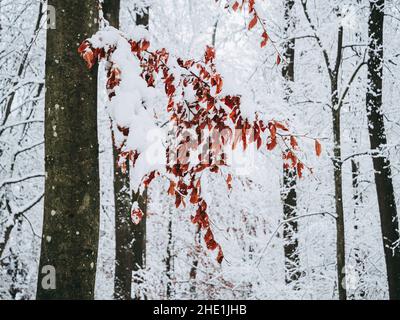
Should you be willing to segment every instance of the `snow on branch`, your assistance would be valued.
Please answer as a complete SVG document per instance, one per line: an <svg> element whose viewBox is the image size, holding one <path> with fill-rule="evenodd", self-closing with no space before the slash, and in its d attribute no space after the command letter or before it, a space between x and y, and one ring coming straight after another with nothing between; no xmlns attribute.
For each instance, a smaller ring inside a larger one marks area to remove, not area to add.
<svg viewBox="0 0 400 320"><path fill-rule="evenodd" d="M261 119L257 113L251 113L242 107L241 96L225 93L222 75L217 71L215 63L216 53L213 47L207 46L203 58L199 61L192 59L187 60L172 56L166 49L150 50L150 43L147 39L147 31L143 28L137 28L133 38L111 27L107 27L82 43L78 50L90 69L98 62L103 62L107 73L106 87L110 103L110 114L113 123L114 143L120 154L118 161L123 172L128 158L133 164L134 170L132 185L134 189L146 187L159 175L166 177L170 183L168 194L175 198L176 207L185 206L187 201L198 207L191 221L197 224L205 231L204 239L208 248L212 250L218 249L217 260L221 263L223 259L222 247L215 241L211 228L207 211L208 205L201 191L201 178L203 173L207 171L223 176L226 181L228 190L232 187L232 157L234 152L239 151L244 153L251 147L258 150L262 147L272 152L279 145L286 166L294 168L300 178L305 166L298 156L299 149L296 137L290 134L287 124L274 120ZM150 100L152 89L162 85L166 100L165 114L169 121L168 131L159 127L155 118L146 105ZM316 154L321 155L321 145L316 141ZM149 142L149 134L158 141Z"/></svg>
<svg viewBox="0 0 400 320"><path fill-rule="evenodd" d="M45 177L44 173L34 173L26 176L13 178L7 179L0 182L0 189L7 185L19 183L28 180L36 178L41 178Z"/></svg>

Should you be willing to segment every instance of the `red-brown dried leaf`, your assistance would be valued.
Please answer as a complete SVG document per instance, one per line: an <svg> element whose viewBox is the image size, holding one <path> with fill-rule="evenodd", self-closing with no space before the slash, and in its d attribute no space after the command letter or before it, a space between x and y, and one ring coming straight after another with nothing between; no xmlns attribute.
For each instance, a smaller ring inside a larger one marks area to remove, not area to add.
<svg viewBox="0 0 400 320"><path fill-rule="evenodd" d="M301 177L302 179L303 174L304 164L300 162L298 162L297 165L297 173L300 179Z"/></svg>
<svg viewBox="0 0 400 320"><path fill-rule="evenodd" d="M250 30L257 24L258 20L258 18L256 14L255 13L252 19L249 24L248 29L249 30Z"/></svg>
<svg viewBox="0 0 400 320"><path fill-rule="evenodd" d="M218 250L217 261L220 265L223 261L224 257L223 251L221 246L218 246Z"/></svg>
<svg viewBox="0 0 400 320"><path fill-rule="evenodd" d="M263 40L262 40L261 44L261 48L265 47L267 45L269 38L269 36L265 30L262 35Z"/></svg>
<svg viewBox="0 0 400 320"><path fill-rule="evenodd" d="M281 57L279 53L277 56L276 63L278 65L280 65L281 61Z"/></svg>
<svg viewBox="0 0 400 320"><path fill-rule="evenodd" d="M298 144L297 139L293 136L291 136L290 139L290 144L293 149L297 149L298 148Z"/></svg>
<svg viewBox="0 0 400 320"><path fill-rule="evenodd" d="M317 156L319 157L321 155L322 151L322 147L320 142L318 141L320 140L315 140L315 151Z"/></svg>
<svg viewBox="0 0 400 320"><path fill-rule="evenodd" d="M168 190L168 194L172 196L175 195L175 190L176 184L175 182L171 180L170 183L169 189Z"/></svg>
<svg viewBox="0 0 400 320"><path fill-rule="evenodd" d="M228 174L226 181L228 188L230 191L232 188L232 179L233 181L232 176L231 174Z"/></svg>
<svg viewBox="0 0 400 320"><path fill-rule="evenodd" d="M205 63L208 64L208 63L213 61L215 58L215 49L211 46L206 46L205 57Z"/></svg>

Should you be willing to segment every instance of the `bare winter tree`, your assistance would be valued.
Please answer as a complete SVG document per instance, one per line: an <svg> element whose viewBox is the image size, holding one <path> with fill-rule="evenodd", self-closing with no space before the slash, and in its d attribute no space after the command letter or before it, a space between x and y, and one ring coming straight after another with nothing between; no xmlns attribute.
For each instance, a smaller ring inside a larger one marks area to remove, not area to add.
<svg viewBox="0 0 400 320"><path fill-rule="evenodd" d="M368 58L368 81L369 87L367 92L366 101L368 121L368 126L371 148L373 155L373 164L375 175L376 188L380 215L383 244L385 255L389 291L389 295L391 299L400 299L400 260L399 229L398 217L394 193L390 161L388 157L385 153L385 148L387 143L382 102L383 76L384 42L383 43L384 14L385 0L371 0L368 24L369 43Z"/></svg>
<svg viewBox="0 0 400 320"><path fill-rule="evenodd" d="M16 168L16 161L18 156L38 147L43 145L43 141L37 141L28 147L20 147L25 138L29 125L36 122L42 122L32 119L34 115L32 110L28 113L28 117L20 119L25 123L15 123L13 116L13 108L18 90L13 88L18 88L23 80L23 76L29 66L29 62L28 57L37 38L42 26L44 12L42 1L38 7L38 13L33 33L29 42L17 64L17 75L16 80L8 83L9 87L3 84L4 89L10 90L9 93L3 101L0 111L0 139L6 136L13 131L19 131L17 144L18 148L12 150L11 161L5 165L8 171L8 179L0 181L0 189L2 192L0 195L0 207L5 206L5 210L9 215L13 223L7 223L0 241L0 257L2 256L9 240L13 229L17 224L16 222L22 220L24 214L41 201L44 195L41 194L33 200L33 202L17 210L13 210L10 197L11 193L9 189L11 185L44 177L44 173L32 173L26 176L20 177L17 179L13 176ZM33 108L42 95L44 83L40 82L34 90L36 92L34 97L29 102L33 103ZM0 156L5 155L4 147L0 145ZM0 22L0 40L2 30ZM31 85L37 85L33 81Z"/></svg>
<svg viewBox="0 0 400 320"><path fill-rule="evenodd" d="M364 57L361 58L358 65L352 71L346 85L342 88L340 74L343 58L344 46L343 42L344 32L343 24L339 22L341 18L341 12L339 7L334 7L334 12L337 18L338 24L336 31L336 46L334 59L330 58L330 54L324 46L316 26L313 22L308 9L307 0L301 0L301 2L306 19L313 33L312 37L315 39L321 51L325 64L329 78L330 92L330 106L332 118L333 138L334 145L332 161L334 170L334 189L337 233L336 238L337 281L338 292L340 300L347 300L346 279L346 267L345 234L344 210L343 199L343 173L342 169L343 165L341 134L342 136L341 115L342 108L352 84L365 64Z"/></svg>
<svg viewBox="0 0 400 320"><path fill-rule="evenodd" d="M98 19L97 0L80 1L76 0L67 1L51 0L47 3L56 9L56 29L49 29L47 37L46 70L45 140L45 166L46 170L44 216L41 252L37 290L37 299L93 299L96 269L99 231L99 176L97 126L97 68L93 68L91 72L87 71L77 52L77 44L98 30Z"/></svg>

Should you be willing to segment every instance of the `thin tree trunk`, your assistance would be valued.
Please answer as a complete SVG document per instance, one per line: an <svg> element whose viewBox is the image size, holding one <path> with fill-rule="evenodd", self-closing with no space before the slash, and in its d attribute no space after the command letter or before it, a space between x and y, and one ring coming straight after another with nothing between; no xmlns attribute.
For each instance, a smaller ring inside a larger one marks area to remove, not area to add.
<svg viewBox="0 0 400 320"><path fill-rule="evenodd" d="M118 152L114 147L113 157L114 161L114 185L115 219L116 247L115 267L114 298L118 300L128 300L132 299L132 272L137 271L145 267L146 241L146 222L147 200L147 193L140 194L136 192L131 192L129 177L130 163L128 159L126 166L128 169L125 175L121 171L117 166ZM104 0L103 7L104 16L112 26L119 28L120 24L119 14L120 10L120 0ZM139 225L135 225L130 218L130 211L132 202L138 202L140 208L144 214L143 218ZM149 13L142 15L137 15L136 20L136 25L141 25L148 26L149 20ZM135 279L138 284L141 280ZM136 299L141 298L137 295Z"/></svg>
<svg viewBox="0 0 400 320"><path fill-rule="evenodd" d="M49 0L48 4L55 7L57 28L48 30L47 39L46 68L45 138L45 166L46 172L43 231L37 290L37 299L94 299L94 293L99 231L99 174L97 128L97 67L88 72L84 62L77 53L77 43L90 36L98 30L97 20L98 20L97 0L77 1Z"/></svg>
<svg viewBox="0 0 400 320"><path fill-rule="evenodd" d="M142 194L137 191L133 190L132 197L132 202L138 202L140 208L144 214L141 222L137 225L133 225L134 252L134 256L133 269L134 272L145 268L146 262L146 231L147 209L147 189ZM140 25L149 28L149 8L147 7L145 12L136 15L136 25ZM136 284L140 284L142 280L138 279L134 279ZM142 297L136 296L135 299L139 299Z"/></svg>
<svg viewBox="0 0 400 320"><path fill-rule="evenodd" d="M110 23L110 25L118 29L120 26L120 17L119 19L120 13L120 0L103 0L102 6L104 18Z"/></svg>
<svg viewBox="0 0 400 320"><path fill-rule="evenodd" d="M337 44L337 52L335 66L330 74L331 84L332 125L333 129L333 136L334 148L333 152L334 156L333 160L334 174L334 186L335 198L337 237L336 244L338 288L339 300L347 300L346 277L346 262L345 239L344 204L343 206L343 188L342 165L341 138L341 106L339 100L339 73L343 52L343 26L340 25L338 29ZM337 9L338 20L342 19L341 18L339 10Z"/></svg>
<svg viewBox="0 0 400 320"><path fill-rule="evenodd" d="M132 275L134 259L134 236L133 229L134 225L130 218L131 196L129 178L129 169L123 174L117 164L118 151L114 148L113 152L114 158L114 192L115 214L115 237L116 241L115 246L115 267L114 290L114 298L117 300L128 300L132 299L131 295L132 283ZM129 160L127 160L127 169L129 166Z"/></svg>
<svg viewBox="0 0 400 320"><path fill-rule="evenodd" d="M196 299L196 292L197 286L196 281L198 273L198 267L200 258L201 246L201 229L198 225L197 228L195 235L195 239L194 251L193 253L194 257L190 271L190 291L192 299Z"/></svg>
<svg viewBox="0 0 400 320"><path fill-rule="evenodd" d="M115 267L114 290L114 298L117 300L131 300L132 273L134 257L133 252L133 224L130 218L131 199L131 195L129 179L129 159L126 164L127 172L123 174L117 163L119 152L113 145L114 180L113 179L114 193L115 215L115 237L116 241L115 248ZM116 28L120 28L120 0L104 0L102 5L104 17L110 24Z"/></svg>
<svg viewBox="0 0 400 320"><path fill-rule="evenodd" d="M384 5L384 0L370 0L370 11L368 24L369 42L368 80L369 86L366 97L366 101L368 121L368 127L370 140L371 150L378 153L372 157L375 174L375 178L379 210L380 214L383 243L385 256L390 299L400 299L400 248L398 243L399 239L399 225L393 185L392 178L390 161L388 157L383 154L382 150L387 144L382 106L383 50Z"/></svg>
<svg viewBox="0 0 400 320"><path fill-rule="evenodd" d="M298 225L297 220L292 220L291 222L284 224L283 229L285 264L285 280L288 284L296 281L300 278L301 274L299 270L298 237L297 239ZM283 219L286 220L296 217L297 196L296 189L296 170L292 168L287 168L283 167L283 188L281 194L283 202ZM282 75L285 80L285 100L289 103L291 92L290 83L294 82L294 70L295 48L295 39L288 39L285 44L283 54L287 62L282 68ZM284 5L284 18L285 22L284 31L286 37L289 37L289 32L294 30L294 16L293 14L294 0L285 0Z"/></svg>
<svg viewBox="0 0 400 320"><path fill-rule="evenodd" d="M360 217L359 212L359 207L362 202L362 194L360 191L360 162L354 159L351 159L352 185L353 189L354 219L354 228L355 232L359 232ZM355 260L356 266L356 271L358 275L359 282L358 286L358 295L356 295L357 292L353 292L349 298L352 299L361 298L365 298L366 292L364 287L365 283L363 278L365 273L365 258L362 251L358 246L353 249L353 256ZM353 137L352 139L353 145L357 146L357 138ZM352 127L352 131L356 130Z"/></svg>
<svg viewBox="0 0 400 320"><path fill-rule="evenodd" d="M345 239L344 211L343 204L343 189L341 157L341 131L340 110L333 110L332 113L333 128L334 144L334 158L333 162L334 166L334 179L335 199L335 203L337 218L336 217L337 236L336 247L337 263L338 291L340 300L346 300L347 298L346 282Z"/></svg>
<svg viewBox="0 0 400 320"><path fill-rule="evenodd" d="M167 254L165 259L166 267L166 273L168 281L167 284L167 288L166 293L167 299L171 299L172 298L173 290L172 278L173 274L173 245L172 230L173 220L172 222L173 217L171 209L169 213L168 232Z"/></svg>
<svg viewBox="0 0 400 320"><path fill-rule="evenodd" d="M313 30L316 41L321 50L328 73L331 87L332 124L334 149L333 155L334 179L334 184L335 206L337 218L336 219L337 237L336 241L337 279L338 294L340 300L347 300L346 282L345 239L344 211L343 204L342 158L341 153L341 107L343 104L343 100L348 91L344 91L339 101L339 72L343 57L343 25L339 22L342 19L339 7L335 8L339 24L337 36L337 51L334 64L331 62L328 52L324 47L320 38L316 31L316 26L313 24L307 8L307 1L302 0L301 3L306 18L309 23L311 29ZM355 76L362 65L355 70L353 76Z"/></svg>

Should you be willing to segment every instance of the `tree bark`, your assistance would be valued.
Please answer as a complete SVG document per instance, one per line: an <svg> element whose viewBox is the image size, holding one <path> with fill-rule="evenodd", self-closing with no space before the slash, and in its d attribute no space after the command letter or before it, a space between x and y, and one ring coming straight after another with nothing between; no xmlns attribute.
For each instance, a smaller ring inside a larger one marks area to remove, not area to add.
<svg viewBox="0 0 400 320"><path fill-rule="evenodd" d="M173 290L172 275L173 277L173 245L172 230L173 220L172 222L173 216L171 209L169 213L168 230L168 239L166 257L165 262L166 266L167 284L167 288L166 293L167 299L171 299L172 298Z"/></svg>
<svg viewBox="0 0 400 320"><path fill-rule="evenodd" d="M383 72L383 58L384 53L383 44L384 12L385 0L371 0L368 27L369 40L368 65L368 80L369 86L366 97L367 116L371 150L377 154L372 157L374 167L377 196L380 215L383 244L385 256L390 299L400 299L400 248L398 243L399 239L399 225L393 185L390 160L387 156L383 154L382 150L387 144L382 106Z"/></svg>
<svg viewBox="0 0 400 320"><path fill-rule="evenodd" d="M146 241L146 228L147 194L146 190L142 195L136 192L131 192L129 177L130 163L128 159L126 166L128 169L126 174L122 174L121 169L117 166L118 152L114 147L113 155L114 163L114 186L115 220L116 250L115 265L114 296L116 300L132 300L132 272L137 271L145 267ZM120 11L120 0L104 0L103 5L103 10L104 16L112 26L119 29L120 25L119 13ZM144 214L143 218L139 225L135 225L130 218L130 211L132 202L138 202L140 208ZM136 25L141 25L148 26L149 20L148 13L141 16L137 14L136 21ZM136 279L136 283L140 283L140 280ZM134 298L138 299L141 297L137 296Z"/></svg>
<svg viewBox="0 0 400 320"><path fill-rule="evenodd" d="M343 181L342 176L341 153L341 129L340 110L333 109L332 112L333 129L334 143L334 157L333 161L334 171L335 206L337 215L336 222L337 234L336 249L338 286L339 300L347 300L346 280L346 276L345 231L344 217L343 196ZM333 106L337 106L337 104L333 104Z"/></svg>
<svg viewBox="0 0 400 320"><path fill-rule="evenodd" d="M190 289L191 299L196 299L197 284L196 279L197 281L198 271L198 266L200 261L201 243L201 229L198 225L195 233L194 246L193 255L194 257L190 271Z"/></svg>
<svg viewBox="0 0 400 320"><path fill-rule="evenodd" d="M131 300L131 294L133 262L134 258L133 253L133 224L130 218L131 199L131 195L129 179L129 159L126 164L127 172L123 174L117 164L119 152L113 145L114 180L113 179L114 193L115 217L115 236L116 240L115 247L115 266L114 289L114 299L119 300ZM113 26L118 29L120 26L120 0L104 0L102 5L104 18Z"/></svg>
<svg viewBox="0 0 400 320"><path fill-rule="evenodd" d="M47 39L46 68L45 138L45 165L46 171L43 231L37 291L37 299L94 299L94 292L99 232L99 174L97 128L97 67L88 72L84 62L77 53L77 44L98 30L98 19L97 0L77 1L49 0L48 4L55 7L57 28L48 30ZM55 287L45 285L49 278L55 275ZM56 272L48 271L49 266Z"/></svg>
<svg viewBox="0 0 400 320"><path fill-rule="evenodd" d="M298 237L297 239L298 225L297 220L292 220L283 226L285 264L285 282L289 284L298 280L301 275L299 268L300 261L298 251ZM293 168L287 168L283 167L283 188L281 194L283 202L283 219L286 220L296 217L297 195L296 188L297 180L296 170ZM284 64L282 68L282 75L285 81L285 100L289 103L291 92L290 83L294 82L294 70L295 48L295 39L289 39L285 42L283 55L287 63ZM284 0L284 19L285 23L284 30L285 35L288 39L289 34L294 28L293 14L294 0Z"/></svg>
<svg viewBox="0 0 400 320"><path fill-rule="evenodd" d="M341 144L341 108L343 104L343 100L349 90L344 90L339 100L339 73L343 57L343 25L339 22L342 18L338 5L335 10L339 23L337 34L337 44L335 62L331 62L328 52L324 47L320 38L317 33L315 24L313 24L307 8L307 1L302 0L301 3L306 18L309 23L311 29L313 30L316 41L321 50L329 76L331 91L332 124L333 136L333 141L334 147L332 160L334 171L334 185L335 207L337 216L336 221L337 234L336 243L337 279L338 292L340 300L347 300L346 279L345 229L344 221L343 190L342 165ZM355 76L362 65L355 69L353 76Z"/></svg>
<svg viewBox="0 0 400 320"><path fill-rule="evenodd" d="M335 64L334 68L330 71L331 93L332 121L334 149L333 151L334 183L336 217L336 226L337 232L336 249L338 289L339 300L347 300L346 275L346 261L345 238L344 203L343 205L343 185L342 162L341 139L341 103L339 100L339 71L343 56L343 40L344 30L342 25L339 25L337 39L337 51ZM336 10L339 21L341 18L341 14L337 8Z"/></svg>
<svg viewBox="0 0 400 320"><path fill-rule="evenodd" d="M143 213L143 217L140 223L136 225L130 222L130 236L132 240L133 248L133 259L130 265L131 271L131 277L133 272L138 271L145 268L146 246L146 231L147 209L147 189L142 194L135 190L132 190L132 202L138 202L139 206ZM148 7L146 13L136 15L136 25L142 25L148 28L149 22L149 11ZM141 284L141 279L135 277L134 284ZM137 295L133 298L136 300L142 299L142 296Z"/></svg>
<svg viewBox="0 0 400 320"><path fill-rule="evenodd" d="M118 29L120 26L120 18L119 20L120 12L120 0L103 0L102 6L104 18L110 23L110 25Z"/></svg>

